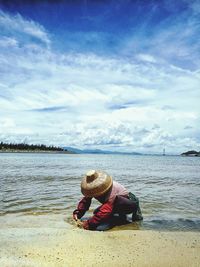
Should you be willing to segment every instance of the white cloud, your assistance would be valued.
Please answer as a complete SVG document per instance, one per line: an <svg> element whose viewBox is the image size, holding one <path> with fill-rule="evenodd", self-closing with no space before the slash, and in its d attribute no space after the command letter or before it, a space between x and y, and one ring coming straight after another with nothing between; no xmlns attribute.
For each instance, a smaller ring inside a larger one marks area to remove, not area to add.
<svg viewBox="0 0 200 267"><path fill-rule="evenodd" d="M9 46L13 47L17 47L18 43L16 39L14 38L7 37L3 37L0 41L0 47L4 47L8 48Z"/></svg>
<svg viewBox="0 0 200 267"><path fill-rule="evenodd" d="M146 62L152 63L156 63L156 59L151 55L147 54L139 54L137 57L138 59Z"/></svg>
<svg viewBox="0 0 200 267"><path fill-rule="evenodd" d="M198 139L200 114L199 105L199 96L200 72L181 69L169 64L159 65L153 55L147 54L139 55L140 60L144 60L141 65L138 61L100 56L92 54L60 53L48 47L44 48L42 43L35 42L31 40L23 42L16 32L34 36L47 44L51 42L45 29L36 23L25 20L20 16L12 17L1 12L0 26L9 28L10 36L2 36L0 45L4 45L4 50L0 51L0 73L1 77L0 92L0 140L22 141L60 145L114 149L126 151L130 150L145 152L160 152L164 146L171 152L180 152L189 146L196 148L200 145ZM192 125L193 129L187 132L183 129L188 125Z"/></svg>
<svg viewBox="0 0 200 267"><path fill-rule="evenodd" d="M152 4L152 8L151 12L147 12L144 22L139 24L137 29L133 28L133 30L123 42L123 51L124 55L131 55L137 59L144 62L155 63L162 65L167 65L172 63L177 66L187 69L196 70L200 68L200 59L199 55L200 47L200 38L199 15L200 5L198 0L194 1L187 0L175 1L165 0L167 1L162 1L161 5L155 1ZM168 11L168 15L158 19L157 14L163 10ZM154 25L154 19L158 20Z"/></svg>
<svg viewBox="0 0 200 267"><path fill-rule="evenodd" d="M24 19L20 14L15 15L17 16L12 16L0 10L0 27L7 30L9 34L10 33L14 33L17 32L26 34L36 38L40 40L48 45L50 44L50 40L48 34L45 30L44 27L33 21L29 21Z"/></svg>

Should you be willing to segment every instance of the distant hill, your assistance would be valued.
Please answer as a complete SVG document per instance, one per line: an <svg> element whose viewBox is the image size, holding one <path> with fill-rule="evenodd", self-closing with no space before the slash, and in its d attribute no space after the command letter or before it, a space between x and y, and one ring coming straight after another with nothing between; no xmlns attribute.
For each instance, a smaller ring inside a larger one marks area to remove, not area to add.
<svg viewBox="0 0 200 267"><path fill-rule="evenodd" d="M199 157L200 155L200 151L198 152L194 150L190 150L192 151L188 151L181 154L181 156L192 156Z"/></svg>
<svg viewBox="0 0 200 267"><path fill-rule="evenodd" d="M111 151L96 149L83 149L83 150L71 147L63 147L64 150L66 150L79 154L115 154L132 155L142 155L141 153L133 152L125 152Z"/></svg>

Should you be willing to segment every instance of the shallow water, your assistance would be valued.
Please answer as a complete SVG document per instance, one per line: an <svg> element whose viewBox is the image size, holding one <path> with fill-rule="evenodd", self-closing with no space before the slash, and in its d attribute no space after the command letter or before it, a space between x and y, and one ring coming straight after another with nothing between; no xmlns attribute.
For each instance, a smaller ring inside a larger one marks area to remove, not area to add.
<svg viewBox="0 0 200 267"><path fill-rule="evenodd" d="M17 154L3 153L0 156L0 215L4 215L9 213L26 214L62 213L71 214L81 196L80 189L80 182L83 174L90 169L103 169L113 176L113 178L127 187L127 189L135 194L139 197L144 218L144 222L140 224L140 228L151 229L182 230L200 230L200 158L194 158L175 156L143 156L121 155L91 155L85 154L81 155L53 154L27 154L21 153ZM94 202L92 208L98 203Z"/></svg>

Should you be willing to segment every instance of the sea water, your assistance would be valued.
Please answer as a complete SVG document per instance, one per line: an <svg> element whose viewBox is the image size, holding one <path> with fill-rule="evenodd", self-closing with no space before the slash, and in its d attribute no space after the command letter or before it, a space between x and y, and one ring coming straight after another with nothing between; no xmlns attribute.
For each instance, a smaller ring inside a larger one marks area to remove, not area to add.
<svg viewBox="0 0 200 267"><path fill-rule="evenodd" d="M82 196L80 190L80 183L83 176L89 169L99 169L108 172L117 181L124 185L128 190L136 195L140 200L140 204L144 217L144 221L140 224L140 228L148 229L187 230L200 231L200 158L196 157L166 156L116 155L84 154L63 154L17 153L0 153L0 215L3 216L14 213L18 215L30 214L39 215L46 213L62 213L70 217L73 210ZM95 201L94 206L98 204Z"/></svg>

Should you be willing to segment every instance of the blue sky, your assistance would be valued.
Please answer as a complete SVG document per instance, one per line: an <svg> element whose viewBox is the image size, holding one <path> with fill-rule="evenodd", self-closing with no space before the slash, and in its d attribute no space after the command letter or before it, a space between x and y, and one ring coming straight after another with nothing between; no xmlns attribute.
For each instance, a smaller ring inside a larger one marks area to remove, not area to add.
<svg viewBox="0 0 200 267"><path fill-rule="evenodd" d="M43 143L48 144L125 151L134 151L150 153L160 153L165 146L167 153L178 153L190 149L200 150L200 110L199 106L200 88L200 2L185 0L173 1L169 0L161 1L63 1L0 1L0 137L2 141L14 142Z"/></svg>

